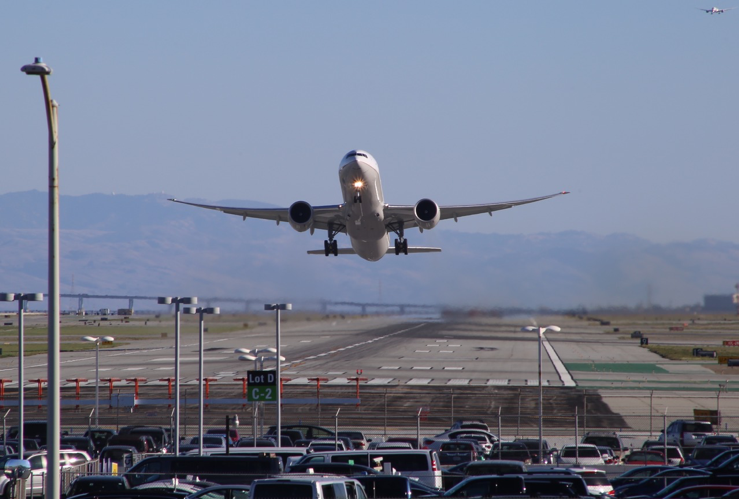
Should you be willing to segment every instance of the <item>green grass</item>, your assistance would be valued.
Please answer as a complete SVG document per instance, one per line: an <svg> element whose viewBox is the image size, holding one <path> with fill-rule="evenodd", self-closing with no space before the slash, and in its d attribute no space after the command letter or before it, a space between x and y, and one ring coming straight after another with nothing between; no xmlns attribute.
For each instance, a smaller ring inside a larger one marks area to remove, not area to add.
<svg viewBox="0 0 739 499"><path fill-rule="evenodd" d="M586 372L601 372L624 373L647 374L659 374L668 373L668 371L653 363L601 363L591 362L589 363L565 363L566 368L571 371Z"/></svg>

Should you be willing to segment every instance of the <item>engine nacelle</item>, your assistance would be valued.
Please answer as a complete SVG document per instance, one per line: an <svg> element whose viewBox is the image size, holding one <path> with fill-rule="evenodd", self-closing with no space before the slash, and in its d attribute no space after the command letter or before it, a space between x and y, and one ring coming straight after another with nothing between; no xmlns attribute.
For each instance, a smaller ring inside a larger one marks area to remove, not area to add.
<svg viewBox="0 0 739 499"><path fill-rule="evenodd" d="M303 232L311 228L313 224L313 209L311 205L304 201L297 201L290 206L288 210L288 220L291 227L299 232Z"/></svg>
<svg viewBox="0 0 739 499"><path fill-rule="evenodd" d="M440 220L440 210L438 205L433 201L429 199L422 199L417 202L414 208L414 214L418 228L427 230L434 228Z"/></svg>

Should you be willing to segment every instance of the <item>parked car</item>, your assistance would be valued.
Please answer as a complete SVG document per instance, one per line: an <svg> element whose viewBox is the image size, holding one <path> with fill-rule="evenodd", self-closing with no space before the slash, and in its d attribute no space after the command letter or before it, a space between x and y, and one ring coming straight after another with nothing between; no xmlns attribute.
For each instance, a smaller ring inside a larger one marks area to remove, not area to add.
<svg viewBox="0 0 739 499"><path fill-rule="evenodd" d="M449 431L464 429L470 429L483 430L486 432L490 431L488 424L483 421L478 419L479 420L458 420L453 423L450 428Z"/></svg>
<svg viewBox="0 0 739 499"><path fill-rule="evenodd" d="M93 442L91 438L83 436L62 436L60 442L62 445L67 444L78 450L85 451L89 456L93 457L97 456L98 451L97 451Z"/></svg>
<svg viewBox="0 0 739 499"><path fill-rule="evenodd" d="M357 464L347 463L324 463L291 464L288 473L304 473L331 474L348 476L363 475L375 475L380 473L373 468Z"/></svg>
<svg viewBox="0 0 739 499"><path fill-rule="evenodd" d="M225 448L227 439L224 435L207 434L203 436L203 445L207 445L212 448L215 447L220 447ZM189 444L199 446L200 442L200 438L196 435L190 439Z"/></svg>
<svg viewBox="0 0 739 499"><path fill-rule="evenodd" d="M252 437L242 437L234 444L234 447L277 447L275 440L271 438L257 438L256 440Z"/></svg>
<svg viewBox="0 0 739 499"><path fill-rule="evenodd" d="M704 436L699 445L713 445L734 444L739 443L735 435L729 434L719 434L715 435L708 435Z"/></svg>
<svg viewBox="0 0 739 499"><path fill-rule="evenodd" d="M708 435L714 435L715 431L712 424L707 421L685 420L677 420L670 423L666 429L659 437L659 441L663 441L666 439L668 443L676 444L682 447L693 447L700 444L704 437Z"/></svg>
<svg viewBox="0 0 739 499"><path fill-rule="evenodd" d="M226 435L226 427L218 427L216 428L210 428L206 430L206 434L211 435L213 434L218 435ZM228 432L231 439L231 443L234 444L239 441L240 437L239 433L237 428L232 428L230 427Z"/></svg>
<svg viewBox="0 0 739 499"><path fill-rule="evenodd" d="M484 454L484 450L474 441L456 440L442 443L439 449L438 453L440 464L444 466L450 466L470 461L475 461L481 459Z"/></svg>
<svg viewBox="0 0 739 499"><path fill-rule="evenodd" d="M480 476L469 477L446 491L443 495L445 497L480 497L484 498L498 496L518 496L523 495L527 488L523 477L516 475L506 475L500 476L484 475Z"/></svg>
<svg viewBox="0 0 739 499"><path fill-rule="evenodd" d="M596 445L589 444L581 444L577 445L564 445L557 456L557 465L581 465L588 466L601 465L605 464L601 454Z"/></svg>
<svg viewBox="0 0 739 499"><path fill-rule="evenodd" d="M539 439L534 439L518 438L513 441L524 444L527 448L531 457L532 464L551 464L552 460L551 457L549 443L545 440L541 440L541 447L543 454L543 458L539 458L539 451L540 447L539 443Z"/></svg>
<svg viewBox="0 0 739 499"><path fill-rule="evenodd" d="M496 442L488 456L488 460L507 460L520 461L526 464L532 464L532 458L526 445L519 442Z"/></svg>
<svg viewBox="0 0 739 499"><path fill-rule="evenodd" d="M362 484L369 499L381 499L385 498L400 499L409 499L417 497L429 497L442 495L439 490L427 486L415 480L399 475L365 475L352 477Z"/></svg>
<svg viewBox="0 0 739 499"><path fill-rule="evenodd" d="M367 499L364 489L360 483L352 478L342 477L280 477L254 480L251 484L249 499L301 498L320 499Z"/></svg>
<svg viewBox="0 0 739 499"><path fill-rule="evenodd" d="M615 488L615 495L619 497L650 496L666 487L681 478L688 476L708 476L711 474L702 470L696 470L689 468L669 468L635 483L621 485Z"/></svg>
<svg viewBox="0 0 739 499"><path fill-rule="evenodd" d="M362 431L350 430L338 431L338 434L341 437L346 437L350 439L354 449L366 449L368 444L373 439L367 439Z"/></svg>
<svg viewBox="0 0 739 499"><path fill-rule="evenodd" d="M101 465L108 462L117 464L119 472L124 472L130 468L133 464L133 458L138 452L136 448L132 446L119 445L105 446L100 452L98 459L101 463Z"/></svg>
<svg viewBox="0 0 739 499"><path fill-rule="evenodd" d="M581 444L592 444L598 446L605 446L611 448L619 459L623 458L629 448L624 444L619 435L615 432L587 432L581 439Z"/></svg>
<svg viewBox="0 0 739 499"><path fill-rule="evenodd" d="M308 439L325 438L334 436L334 432L326 428L320 426L303 424L295 424L291 425L282 425L280 430L290 430L295 429L301 431L304 438ZM276 434L276 426L270 426L267 432L267 436Z"/></svg>
<svg viewBox="0 0 739 499"><path fill-rule="evenodd" d="M248 499L250 489L250 485L234 484L221 484L204 488L187 496L186 499Z"/></svg>
<svg viewBox="0 0 739 499"><path fill-rule="evenodd" d="M664 456L661 452L655 450L651 451L639 450L634 450L623 459L622 463L626 465L647 465L666 464Z"/></svg>
<svg viewBox="0 0 739 499"><path fill-rule="evenodd" d="M80 494L89 493L105 493L113 491L120 491L129 489L130 485L124 476L116 475L82 475L72 480L67 488L63 497L68 497Z"/></svg>
<svg viewBox="0 0 739 499"><path fill-rule="evenodd" d="M629 483L635 483L647 478L667 469L674 469L673 467L662 465L648 465L633 468L610 480L614 490Z"/></svg>
<svg viewBox="0 0 739 499"><path fill-rule="evenodd" d="M91 428L84 432L83 436L90 438L92 441L96 451L96 455L107 445L110 438L111 438L118 433L114 430L110 429L96 428Z"/></svg>
<svg viewBox="0 0 739 499"><path fill-rule="evenodd" d="M681 448L674 445L665 445L664 440L663 442L652 444L643 450L654 450L662 453L662 454L667 456L667 464L675 466L681 465L685 463L685 458Z"/></svg>
<svg viewBox="0 0 739 499"><path fill-rule="evenodd" d="M719 445L718 445L699 445L694 447L690 455L686 459L687 464L690 466L702 466L708 464L713 458L731 448Z"/></svg>

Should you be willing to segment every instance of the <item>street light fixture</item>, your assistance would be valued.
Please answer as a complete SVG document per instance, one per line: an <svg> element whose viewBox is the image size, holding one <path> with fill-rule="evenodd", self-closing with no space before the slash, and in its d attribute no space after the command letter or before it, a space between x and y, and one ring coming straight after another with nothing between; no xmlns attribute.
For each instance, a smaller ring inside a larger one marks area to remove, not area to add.
<svg viewBox="0 0 739 499"><path fill-rule="evenodd" d="M96 347L96 359L95 370L96 374L95 385L95 424L96 428L99 428L99 380L100 382L99 373L99 358L100 344L104 342L107 343L112 343L115 337L109 336L96 337L92 336L85 336L80 339L87 342L94 342Z"/></svg>
<svg viewBox="0 0 739 499"><path fill-rule="evenodd" d="M554 325L544 327L532 326L523 327L520 331L526 331L530 332L534 331L538 331L538 373L539 395L539 412L538 416L539 438L539 463L543 458L543 397L542 374L542 344L544 332L547 330L558 332L562 329Z"/></svg>
<svg viewBox="0 0 739 499"><path fill-rule="evenodd" d="M24 423L24 320L24 312L27 301L43 301L43 293L32 293L28 294L20 293L0 293L0 301L18 301L18 394L18 408L19 412L18 435L19 447L18 454L23 457L23 445L24 433L23 429Z"/></svg>
<svg viewBox="0 0 739 499"><path fill-rule="evenodd" d="M204 416L203 412L204 400L204 336L204 314L211 314L215 315L220 314L220 307L185 307L183 311L186 314L199 314L199 402L199 410L198 429L199 455L203 455L203 420ZM226 438L229 439L231 435L227 435Z"/></svg>
<svg viewBox="0 0 739 499"><path fill-rule="evenodd" d="M277 384L276 391L276 427L277 447L281 447L281 374L281 362L278 360L276 363L276 370L275 375ZM281 358L280 351L281 347L280 334L280 310L292 310L292 304L288 303L282 304L264 304L264 310L274 310L276 313L276 359L282 359Z"/></svg>
<svg viewBox="0 0 739 499"><path fill-rule="evenodd" d="M168 305L175 304L175 371L174 375L175 379L175 405L173 413L174 415L172 434L174 441L174 454L178 456L180 440L179 433L180 409L180 310L180 305L196 305L198 301L197 297L157 297L158 304Z"/></svg>
<svg viewBox="0 0 739 499"><path fill-rule="evenodd" d="M58 207L59 195L58 166L58 104L51 97L48 81L48 76L52 75L52 69L45 64L40 57L36 57L34 63L22 66L21 71L28 75L40 77L43 90L48 129L49 165L49 203L48 238L48 295L49 299L48 314L48 339L47 368L48 389L47 398L47 436L48 454L47 459L48 469L53 470L60 469L60 419L61 415L60 404L60 340L59 241L59 211ZM59 473L50 473L45 486L45 496L55 498L61 496L60 479Z"/></svg>

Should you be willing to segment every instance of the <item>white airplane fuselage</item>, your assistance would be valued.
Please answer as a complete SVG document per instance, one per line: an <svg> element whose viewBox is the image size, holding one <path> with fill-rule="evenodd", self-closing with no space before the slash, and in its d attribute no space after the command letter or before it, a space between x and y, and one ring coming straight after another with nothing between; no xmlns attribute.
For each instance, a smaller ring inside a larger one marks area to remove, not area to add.
<svg viewBox="0 0 739 499"><path fill-rule="evenodd" d="M358 256L370 261L376 261L385 256L389 246L389 238L384 222L384 198L378 165L372 156L364 151L353 151L342 160L339 171L339 176L344 203L342 207L346 221L346 232L350 239L352 247Z"/></svg>

